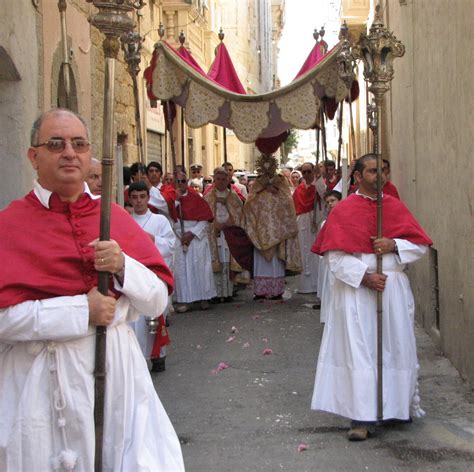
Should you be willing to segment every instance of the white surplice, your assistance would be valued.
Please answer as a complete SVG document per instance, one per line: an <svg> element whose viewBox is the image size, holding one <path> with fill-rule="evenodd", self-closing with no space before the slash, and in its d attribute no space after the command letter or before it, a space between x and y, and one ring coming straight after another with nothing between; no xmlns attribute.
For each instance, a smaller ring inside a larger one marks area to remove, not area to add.
<svg viewBox="0 0 474 472"><path fill-rule="evenodd" d="M325 324L327 317L327 311L331 308L332 300L331 296L333 291L331 289L334 284L334 281L328 279L333 279L334 277L330 270L325 258L321 256L318 256L319 260L318 272L317 291L317 295L320 299L320 322ZM320 231L324 225L326 221L325 219L320 226Z"/></svg>
<svg viewBox="0 0 474 472"><path fill-rule="evenodd" d="M320 349L311 409L328 411L358 421L375 421L377 417L377 384L376 351L377 341L376 316L376 292L360 285L365 271L376 272L376 256L372 254L349 254L338 251L330 251L324 256L334 277L329 278L332 292L331 304L327 308L327 318ZM383 256L383 272L388 276L383 294L383 404L384 418L408 419L416 384L418 367L414 329L414 302L407 275L404 273L405 265L420 259L428 247L413 244L405 240L395 239L400 254L387 254Z"/></svg>
<svg viewBox="0 0 474 472"><path fill-rule="evenodd" d="M51 471L54 464L60 467L76 458L75 471L94 471L94 455L95 439L93 410L94 388L95 328L89 325L88 295L56 297L39 301L28 301L0 310L0 471ZM134 319L141 313L163 310L167 302L167 287L155 274L138 262L126 255L123 287L115 279L115 288L122 293L116 305L114 321L107 331L105 412L103 468L108 471L182 471L184 467L179 441L171 423L155 391L146 363L134 334L126 322Z"/></svg>
<svg viewBox="0 0 474 472"><path fill-rule="evenodd" d="M164 259L169 268L173 271L173 265L174 253L176 242L176 237L169 222L168 218L163 215L153 214L149 209L144 215L138 215L133 212L132 216L142 229L154 236L155 245ZM146 318L155 318L163 313L161 312L147 313L146 316L141 316L135 321L129 323L136 335L144 356L148 359L152 351L156 334L150 333ZM172 303L169 296L168 303L168 307ZM165 314L168 308L166 307Z"/></svg>
<svg viewBox="0 0 474 472"><path fill-rule="evenodd" d="M216 296L210 249L208 237L209 223L205 221L183 220L184 232L191 231L195 236L188 247L187 252L184 252L180 241L178 238L176 247L174 272L175 280L175 292L177 303L191 303L195 301L208 300ZM175 225L175 231L181 235L181 228L179 220Z"/></svg>
<svg viewBox="0 0 474 472"><path fill-rule="evenodd" d="M316 238L317 234L314 230L316 227L313 221L313 211L297 215L298 233L303 268L303 272L298 275L298 293L315 293L317 290L319 266L319 257L315 253L311 252L311 248Z"/></svg>
<svg viewBox="0 0 474 472"><path fill-rule="evenodd" d="M311 252L311 248L315 240L318 233L318 229L325 214L325 207L322 201L326 188L323 179L319 178L318 180L308 185L304 182L307 189L310 185L315 186L315 199L319 194L320 204L316 204L316 208L309 212L303 213L297 216L298 234L303 268L303 272L298 277L298 293L316 293L318 285L319 266L320 258L315 253Z"/></svg>
<svg viewBox="0 0 474 472"><path fill-rule="evenodd" d="M150 199L149 200L149 204L158 210L163 215L169 216L169 210L168 205L166 201L161 192L162 183L160 183L156 186L150 187L149 192Z"/></svg>

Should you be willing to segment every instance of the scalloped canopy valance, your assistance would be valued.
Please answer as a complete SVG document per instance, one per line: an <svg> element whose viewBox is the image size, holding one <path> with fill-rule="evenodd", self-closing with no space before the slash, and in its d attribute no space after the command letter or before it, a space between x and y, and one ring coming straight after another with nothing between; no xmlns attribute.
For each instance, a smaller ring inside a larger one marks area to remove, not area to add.
<svg viewBox="0 0 474 472"><path fill-rule="evenodd" d="M248 143L254 142L259 138L269 138L277 136L291 128L309 129L315 126L319 119L322 99L331 99L337 103L345 99L348 94L346 86L339 76L337 58L341 45L336 46L315 66L290 84L272 92L255 95L244 95L231 92L200 73L177 54L174 49L161 40L156 45L151 63L145 74L149 98L156 100L171 100L185 109L185 120L189 127L196 128L211 123L232 129L239 140Z"/></svg>

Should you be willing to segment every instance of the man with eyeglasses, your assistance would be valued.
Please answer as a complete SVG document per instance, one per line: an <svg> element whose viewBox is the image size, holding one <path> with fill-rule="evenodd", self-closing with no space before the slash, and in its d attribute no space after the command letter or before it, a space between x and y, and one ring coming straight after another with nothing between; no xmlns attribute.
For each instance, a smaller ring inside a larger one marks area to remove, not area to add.
<svg viewBox="0 0 474 472"><path fill-rule="evenodd" d="M231 270L234 274L243 270L232 257L225 233L226 228L238 227L241 219L243 204L235 192L228 188L229 178L228 174L223 167L217 167L213 172L214 187L205 197L213 213L214 217L209 234L212 262L212 268L214 272L214 279L217 295L211 302L216 303L224 302L229 304L233 299L233 283L231 279Z"/></svg>
<svg viewBox="0 0 474 472"><path fill-rule="evenodd" d="M293 199L297 216L298 231L298 235L303 266L303 271L298 277L298 292L303 294L308 293L315 293L317 289L319 266L319 257L310 251L316 237L320 222L324 219L324 207L323 198L325 190L325 186L321 179L316 180L314 164L307 162L302 165L301 170L303 180L295 190L293 194Z"/></svg>
<svg viewBox="0 0 474 472"><path fill-rule="evenodd" d="M112 205L111 240L99 241L100 200L92 194L84 181L89 172L91 156L88 130L82 118L68 110L54 109L41 115L33 126L28 157L38 176L32 191L0 212L0 257L9 263L0 269L0 470L45 470L58 469L93 470L95 443L94 416L94 370L96 326L107 326L106 377L103 469L108 470L184 470L179 441L155 391L144 359L134 335L126 323L140 314L164 310L173 282L172 276L152 241L120 206ZM98 271L110 272L110 293L103 296L97 289Z"/></svg>

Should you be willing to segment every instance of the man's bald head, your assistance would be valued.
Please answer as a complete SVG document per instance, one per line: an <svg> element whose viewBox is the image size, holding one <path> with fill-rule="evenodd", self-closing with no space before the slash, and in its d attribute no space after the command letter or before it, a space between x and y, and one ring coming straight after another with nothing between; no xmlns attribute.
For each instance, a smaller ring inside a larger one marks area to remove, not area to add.
<svg viewBox="0 0 474 472"><path fill-rule="evenodd" d="M91 158L91 162L90 166L89 173L86 179L86 182L89 187L90 191L95 195L101 195L102 185L102 165L100 161L95 158Z"/></svg>

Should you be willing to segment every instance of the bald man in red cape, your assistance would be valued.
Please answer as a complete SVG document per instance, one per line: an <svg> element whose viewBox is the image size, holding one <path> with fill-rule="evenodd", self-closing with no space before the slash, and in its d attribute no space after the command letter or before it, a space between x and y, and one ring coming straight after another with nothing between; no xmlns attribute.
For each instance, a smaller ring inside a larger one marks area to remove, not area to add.
<svg viewBox="0 0 474 472"><path fill-rule="evenodd" d="M376 239L376 159L374 155L365 155L357 161L354 171L359 190L338 204L330 214L313 247L314 252L323 255L333 276L333 302L327 311L327 319L320 350L311 408L337 414L352 419L349 440L365 440L377 416L377 367L376 359L377 333L376 292L383 292L383 420L409 421L412 416L422 416L417 389L417 372L418 366L414 328L414 302L408 279L404 271L406 265L421 258L432 242L402 202L390 196L383 195L383 238ZM376 254L383 254L383 274L376 274Z"/></svg>
<svg viewBox="0 0 474 472"><path fill-rule="evenodd" d="M28 157L38 174L33 191L0 212L0 256L3 263L0 272L0 470L93 470L95 445L94 416L94 386L95 326L107 326L107 333L103 465L104 470L184 470L179 441L157 395L135 336L126 322L135 319L139 313L160 313L166 305L168 293L173 290L173 278L161 256L150 239L124 210L113 204L111 218L111 241L99 241L100 198L93 196L84 181L89 171L91 157L88 131L81 118L68 110L57 109L43 114L33 126ZM96 288L99 270L111 273L109 295L102 295Z"/></svg>

